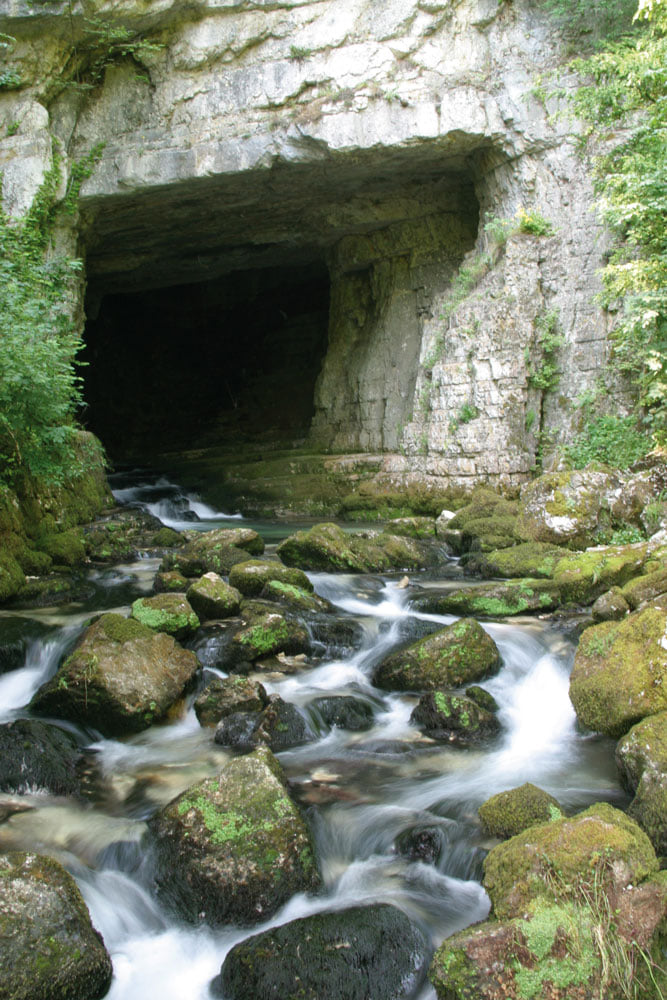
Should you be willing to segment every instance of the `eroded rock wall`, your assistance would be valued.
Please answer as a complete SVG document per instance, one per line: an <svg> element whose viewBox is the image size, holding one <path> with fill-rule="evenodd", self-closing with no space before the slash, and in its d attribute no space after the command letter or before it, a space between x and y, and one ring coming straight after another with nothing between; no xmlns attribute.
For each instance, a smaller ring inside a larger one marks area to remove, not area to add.
<svg viewBox="0 0 667 1000"><path fill-rule="evenodd" d="M593 214L590 177L572 139L572 123L554 116L534 91L538 75L561 61L554 27L534 2L486 0L180 0L89 0L55 3L0 0L0 30L16 39L6 44L7 63L21 80L0 92L0 158L6 211L25 212L51 161L55 141L67 168L103 142L101 161L81 189L80 214L62 223L87 260L88 308L94 313L105 294L209 280L243 270L325 263L331 276L329 347L316 385L312 443L332 451L383 451L386 476L467 483L479 478L516 484L533 468L537 449L567 438L577 417L572 402L595 383L607 358L608 319L594 303L604 239ZM513 232L502 246L492 246L485 225L490 219L515 220L520 210L550 221L550 235ZM558 378L545 391L534 377L544 359L540 343L546 315L556 316ZM460 266L478 277L461 285ZM479 267L482 254L491 252L492 267Z"/></svg>

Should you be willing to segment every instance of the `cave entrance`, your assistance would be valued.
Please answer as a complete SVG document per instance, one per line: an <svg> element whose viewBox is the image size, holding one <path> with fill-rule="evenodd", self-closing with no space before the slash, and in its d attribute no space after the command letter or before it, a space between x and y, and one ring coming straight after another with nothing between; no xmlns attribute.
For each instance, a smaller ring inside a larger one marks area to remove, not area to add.
<svg viewBox="0 0 667 1000"><path fill-rule="evenodd" d="M102 299L94 319L89 319L85 331L84 382L88 426L100 437L115 461L138 460L160 453L223 443L231 447L256 442L294 442L305 437L312 421L314 388L326 351L330 292L328 270L321 259L296 267L278 267L236 271L210 281L130 293L109 294Z"/></svg>
<svg viewBox="0 0 667 1000"><path fill-rule="evenodd" d="M482 159L475 136L462 136L458 148L437 142L337 156L308 145L308 162L275 161L270 167L238 173L193 177L176 183L103 193L82 199L80 236L87 277L85 375L86 424L99 435L114 462L152 463L158 456L210 447L227 449L237 458L246 445L289 447L302 442L323 451L390 451L398 448L402 427L411 420L424 331L467 251L476 244L481 209L475 189Z"/></svg>

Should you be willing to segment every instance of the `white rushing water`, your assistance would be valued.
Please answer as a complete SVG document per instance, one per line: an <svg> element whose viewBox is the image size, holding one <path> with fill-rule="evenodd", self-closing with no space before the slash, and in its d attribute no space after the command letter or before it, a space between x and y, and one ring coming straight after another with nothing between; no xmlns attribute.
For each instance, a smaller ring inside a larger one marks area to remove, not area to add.
<svg viewBox="0 0 667 1000"><path fill-rule="evenodd" d="M178 720L121 741L106 739L92 744L106 788L92 809L33 795L31 808L0 826L0 849L39 849L62 858L76 876L95 922L112 956L115 974L109 1000L207 1000L209 984L233 944L256 931L303 915L365 902L392 902L418 921L436 945L447 935L487 916L489 903L479 881L486 844L476 818L477 807L493 793L530 781L555 794L566 807L582 807L591 801L616 795L619 789L607 749L578 731L567 691L573 646L547 622L490 623L485 626L501 650L503 665L497 675L482 683L498 702L503 735L484 748L464 750L425 740L409 721L417 696L380 692L371 683L373 667L398 644L454 620L451 616L422 615L410 609L409 592L392 580L311 573L316 591L362 625L363 642L349 657L325 661L301 673L267 679L264 686L305 710L317 695L352 694L373 705L374 727L365 733L331 729L312 742L279 755L291 781L312 793L308 810L326 889L315 897L296 896L266 924L252 929L187 927L165 912L151 892L150 868L139 848L149 814L192 783L217 771L230 754L213 744L212 731L201 728L191 708ZM24 667L0 677L0 714L3 721L22 714L35 691L55 671L58 662L82 626L83 614L75 610L69 624L54 636L31 642ZM117 498L154 511L171 526L193 525L163 514L183 492L166 481L116 489ZM424 827L438 831L443 846L436 864L408 860L395 850L398 835ZM136 593L146 590L145 568L128 566L106 578L105 602L111 605L135 572ZM223 517L190 498L188 507L210 527ZM420 1000L435 996L425 984Z"/></svg>

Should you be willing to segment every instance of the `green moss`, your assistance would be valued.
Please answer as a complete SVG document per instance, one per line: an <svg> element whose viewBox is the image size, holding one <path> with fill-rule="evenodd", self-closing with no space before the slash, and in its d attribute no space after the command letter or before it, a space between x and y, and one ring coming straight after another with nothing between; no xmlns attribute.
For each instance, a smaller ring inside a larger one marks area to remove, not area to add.
<svg viewBox="0 0 667 1000"><path fill-rule="evenodd" d="M544 995L543 990L546 984L551 984L559 989L588 984L598 973L600 962L594 936L594 923L591 915L581 908L570 903L554 904L541 901L531 906L531 919L519 921L517 925L523 934L527 946L537 963L532 967L528 967L516 960L514 965L517 993L520 1000L531 1000Z"/></svg>
<svg viewBox="0 0 667 1000"><path fill-rule="evenodd" d="M76 528L53 535L47 535L38 541L39 548L49 556L57 565L73 566L85 561L86 551L82 531Z"/></svg>
<svg viewBox="0 0 667 1000"><path fill-rule="evenodd" d="M646 558L646 546L616 546L597 550L591 550L570 555L559 560L554 570L553 578L560 591L563 602L570 603L591 603L600 595L615 586L621 586L639 573Z"/></svg>
<svg viewBox="0 0 667 1000"><path fill-rule="evenodd" d="M182 595L166 593L150 598L141 598L132 603L132 617L153 630L176 636L183 635L198 628L200 623L198 617Z"/></svg>
<svg viewBox="0 0 667 1000"><path fill-rule="evenodd" d="M519 787L494 795L479 808L479 815L484 831L490 835L502 838L512 837L533 826L539 825L554 818L554 811L560 819L561 813L557 799L530 783L526 783Z"/></svg>
<svg viewBox="0 0 667 1000"><path fill-rule="evenodd" d="M437 708L440 713L448 717L451 714L449 705L443 693L439 691L434 693L434 700Z"/></svg>
<svg viewBox="0 0 667 1000"><path fill-rule="evenodd" d="M263 623L253 626L237 634L237 638L240 643L252 650L253 658L263 655L267 655L279 649L289 641L289 632L286 622L282 619L274 624Z"/></svg>
<svg viewBox="0 0 667 1000"><path fill-rule="evenodd" d="M154 546L161 548L170 548L182 544L184 540L182 536L176 531L168 527L162 527L153 537L152 542Z"/></svg>
<svg viewBox="0 0 667 1000"><path fill-rule="evenodd" d="M119 614L112 613L101 616L100 623L106 637L111 640L118 643L123 643L142 638L150 638L152 634L151 630L141 623L133 618L125 618Z"/></svg>

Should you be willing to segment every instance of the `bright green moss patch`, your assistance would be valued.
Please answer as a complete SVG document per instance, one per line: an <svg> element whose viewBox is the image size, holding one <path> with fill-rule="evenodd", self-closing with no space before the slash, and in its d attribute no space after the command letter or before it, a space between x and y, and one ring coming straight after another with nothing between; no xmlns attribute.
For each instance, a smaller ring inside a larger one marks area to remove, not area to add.
<svg viewBox="0 0 667 1000"><path fill-rule="evenodd" d="M123 643L142 638L150 638L152 634L149 628L140 622L133 618L125 618L119 614L111 613L103 616L100 621L103 630L106 637L111 640L118 643Z"/></svg>
<svg viewBox="0 0 667 1000"><path fill-rule="evenodd" d="M527 967L516 959L514 965L517 993L520 1000L529 1000L544 996L543 990L547 983L559 989L588 984L598 972L600 964L599 953L594 936L595 925L591 914L571 903L551 904L539 901L531 909L531 919L518 921L517 925L523 934L528 949L536 960L534 967Z"/></svg>

